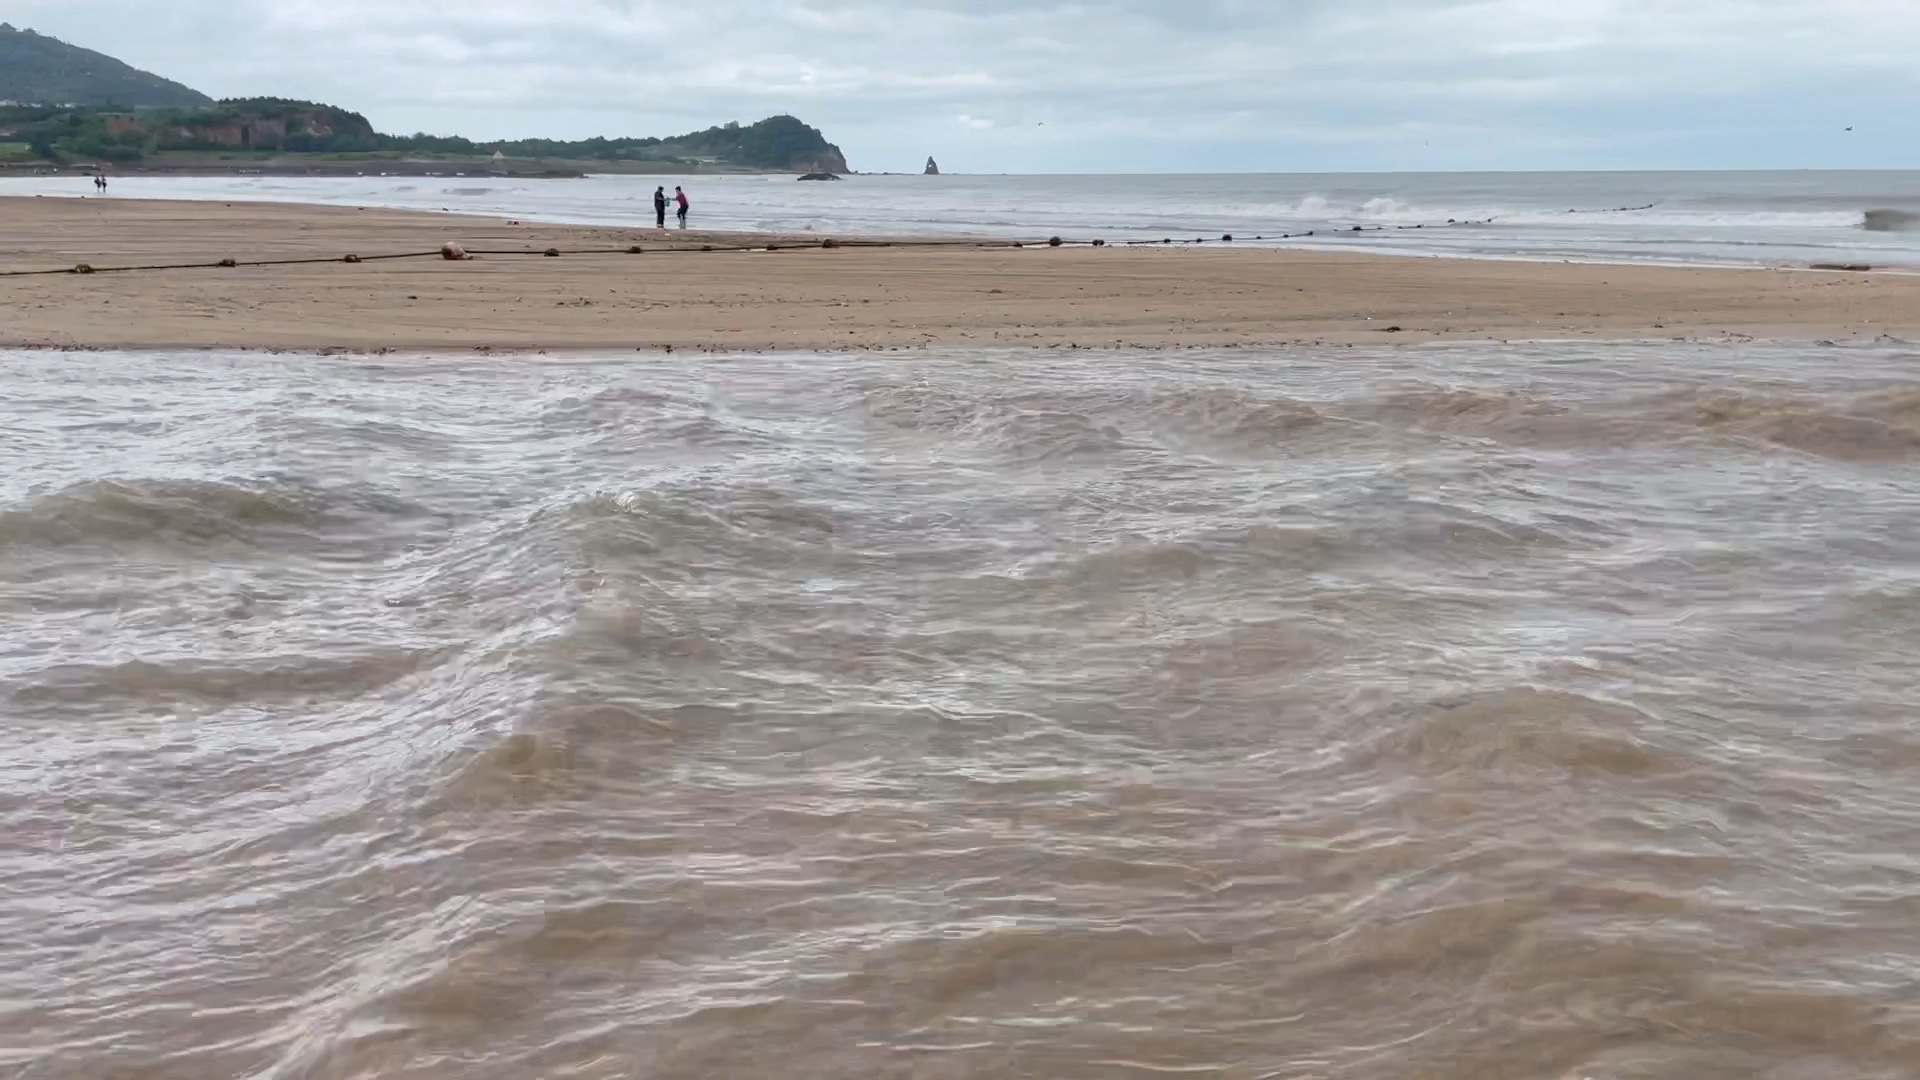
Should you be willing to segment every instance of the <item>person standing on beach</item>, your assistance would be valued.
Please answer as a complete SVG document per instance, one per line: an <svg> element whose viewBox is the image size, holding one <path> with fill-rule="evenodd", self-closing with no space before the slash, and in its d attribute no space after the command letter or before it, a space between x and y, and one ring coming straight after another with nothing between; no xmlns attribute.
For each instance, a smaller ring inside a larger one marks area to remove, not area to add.
<svg viewBox="0 0 1920 1080"><path fill-rule="evenodd" d="M656 223L658 228L665 229L666 209L668 201L664 191L664 186L658 186L653 197L654 206L656 213Z"/></svg>
<svg viewBox="0 0 1920 1080"><path fill-rule="evenodd" d="M677 214L678 224L681 229L686 229L690 205L687 195L681 187L676 186L675 201L677 205Z"/></svg>

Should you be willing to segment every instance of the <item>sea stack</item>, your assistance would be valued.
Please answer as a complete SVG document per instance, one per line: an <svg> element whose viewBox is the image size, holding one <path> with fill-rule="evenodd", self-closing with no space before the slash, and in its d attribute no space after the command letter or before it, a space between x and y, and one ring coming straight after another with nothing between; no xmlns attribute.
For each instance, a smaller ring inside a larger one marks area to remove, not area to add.
<svg viewBox="0 0 1920 1080"><path fill-rule="evenodd" d="M940 174L939 168L934 158L930 156L927 161L924 171L924 175L934 176Z"/></svg>

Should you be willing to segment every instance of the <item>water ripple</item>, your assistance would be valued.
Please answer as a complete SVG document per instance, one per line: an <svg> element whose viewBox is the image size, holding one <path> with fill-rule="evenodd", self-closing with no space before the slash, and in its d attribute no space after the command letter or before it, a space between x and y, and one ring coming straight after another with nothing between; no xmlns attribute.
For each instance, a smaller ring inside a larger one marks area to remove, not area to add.
<svg viewBox="0 0 1920 1080"><path fill-rule="evenodd" d="M1913 599L1920 588L1920 368L1895 349L1563 345L1158 355L839 357L345 358L0 354L10 469L0 476L0 885L0 1067L23 1077L1009 1076L1815 1078L1920 1076L1920 927Z"/></svg>

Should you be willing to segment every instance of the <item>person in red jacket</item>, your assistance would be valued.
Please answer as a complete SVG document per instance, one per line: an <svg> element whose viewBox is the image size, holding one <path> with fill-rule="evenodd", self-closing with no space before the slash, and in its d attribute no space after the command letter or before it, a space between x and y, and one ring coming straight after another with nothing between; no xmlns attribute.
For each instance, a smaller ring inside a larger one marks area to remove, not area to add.
<svg viewBox="0 0 1920 1080"><path fill-rule="evenodd" d="M688 197L681 187L676 186L674 200L677 206L676 215L680 229L687 228L690 205Z"/></svg>

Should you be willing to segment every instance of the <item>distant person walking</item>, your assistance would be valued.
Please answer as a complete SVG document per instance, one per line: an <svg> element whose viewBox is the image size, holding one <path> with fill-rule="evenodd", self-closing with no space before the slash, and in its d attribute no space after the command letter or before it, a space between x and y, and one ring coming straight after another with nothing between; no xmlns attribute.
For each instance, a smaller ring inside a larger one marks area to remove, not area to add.
<svg viewBox="0 0 1920 1080"><path fill-rule="evenodd" d="M677 186L674 200L677 206L677 216L678 224L681 229L687 228L690 205L688 197L681 187Z"/></svg>
<svg viewBox="0 0 1920 1080"><path fill-rule="evenodd" d="M94 183L98 192L104 194L108 187L108 180L103 172L96 172L94 179Z"/></svg>
<svg viewBox="0 0 1920 1080"><path fill-rule="evenodd" d="M656 224L658 228L664 229L665 225L668 200L664 190L664 186L658 186L653 197L653 201L656 214Z"/></svg>

